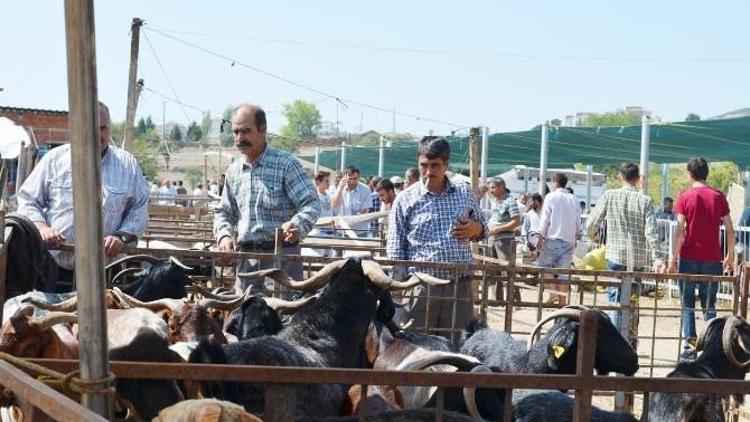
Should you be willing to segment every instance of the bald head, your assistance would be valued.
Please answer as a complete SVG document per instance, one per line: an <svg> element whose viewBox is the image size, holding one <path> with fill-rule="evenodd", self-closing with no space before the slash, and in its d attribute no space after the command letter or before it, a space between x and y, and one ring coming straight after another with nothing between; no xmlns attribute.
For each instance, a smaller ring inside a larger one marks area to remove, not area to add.
<svg viewBox="0 0 750 422"><path fill-rule="evenodd" d="M243 104L236 108L233 114L232 121L232 131L235 144L238 149L246 158L246 163L251 163L255 161L265 149L266 145L266 126L267 128L265 113L261 107L253 104Z"/></svg>
<svg viewBox="0 0 750 422"><path fill-rule="evenodd" d="M111 127L109 108L103 103L99 101L99 112L100 136L101 150L102 156L107 150L109 145L110 139L110 125Z"/></svg>
<svg viewBox="0 0 750 422"><path fill-rule="evenodd" d="M266 118L264 110L260 106L249 103L241 104L233 111L232 122L239 121L249 121L246 119L251 119L256 128L260 132L265 132L266 126Z"/></svg>

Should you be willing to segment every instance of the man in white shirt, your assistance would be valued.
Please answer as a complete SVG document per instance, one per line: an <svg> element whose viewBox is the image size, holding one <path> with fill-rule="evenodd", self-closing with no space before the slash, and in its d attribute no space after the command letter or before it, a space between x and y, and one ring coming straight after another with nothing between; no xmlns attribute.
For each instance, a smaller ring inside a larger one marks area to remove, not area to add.
<svg viewBox="0 0 750 422"><path fill-rule="evenodd" d="M539 232L541 237L539 244L540 256L536 265L549 268L570 268L577 237L580 230L580 209L577 199L565 189L567 182L567 176L563 173L557 173L551 178L552 191L545 197L541 215ZM565 305L567 301L566 296L570 286L566 283L550 283L550 298L547 303Z"/></svg>
<svg viewBox="0 0 750 422"><path fill-rule="evenodd" d="M176 191L172 190L171 184L169 180L165 179L162 184L162 186L159 192L160 199L157 203L164 205L174 205L175 203Z"/></svg>
<svg viewBox="0 0 750 422"><path fill-rule="evenodd" d="M359 181L360 173L359 169L353 166L345 168L344 177L339 184L336 191L332 199L332 208L337 211L337 216L350 216L368 213L372 205L372 200L370 191L367 186ZM369 228L369 221L362 222L350 225L354 233L352 237L365 237Z"/></svg>

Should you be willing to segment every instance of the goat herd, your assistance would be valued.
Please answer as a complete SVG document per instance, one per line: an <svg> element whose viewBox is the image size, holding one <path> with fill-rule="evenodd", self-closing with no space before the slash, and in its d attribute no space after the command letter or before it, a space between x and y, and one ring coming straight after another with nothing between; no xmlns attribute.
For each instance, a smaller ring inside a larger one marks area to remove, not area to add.
<svg viewBox="0 0 750 422"><path fill-rule="evenodd" d="M368 368L402 371L458 371L475 373L576 374L579 319L584 306L569 306L548 315L533 328L527 343L475 320L464 329L459 351L445 338L408 331L393 321L396 308L390 292L408 289L420 283L440 285L448 282L417 273L404 283L391 279L375 261L354 259L333 261L307 280L293 280L280 270L267 270L242 276L264 276L301 293L295 302L263 297L216 290L211 292L190 283L188 268L175 259L163 260L141 255L125 258L125 262L146 261L145 269L127 269L113 277L116 286L106 292L110 360L336 368ZM196 385L168 380L122 380L116 380L118 416L133 420L190 421L193 415L215 415L211 420L259 420L255 415L263 417L265 384L237 382L202 382ZM356 414L364 407L369 421L404 421L435 420L436 387L369 386L364 395L359 386L307 384L296 387L296 420L312 421L357 420ZM4 309L5 320L0 331L0 351L27 358L78 358L76 297L33 291L6 301ZM508 402L505 389L449 388L444 391L442 421L503 420L506 403L511 403L515 421L571 421L574 401L562 391L514 389ZM700 356L695 361L679 363L668 377L743 379L750 366L750 326L744 319L735 316L712 319L699 339ZM721 402L704 394L654 393L649 398L650 421L724 421ZM638 355L602 312L598 311L595 365L597 374L618 373L630 376L638 370ZM631 414L592 409L592 421L635 421ZM543 324L554 322L546 333L541 335Z"/></svg>

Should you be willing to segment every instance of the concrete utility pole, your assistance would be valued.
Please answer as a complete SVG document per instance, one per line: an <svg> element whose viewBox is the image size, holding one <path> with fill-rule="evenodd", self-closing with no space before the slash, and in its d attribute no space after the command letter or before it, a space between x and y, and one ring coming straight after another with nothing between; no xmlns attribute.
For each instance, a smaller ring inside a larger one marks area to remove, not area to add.
<svg viewBox="0 0 750 422"><path fill-rule="evenodd" d="M546 177L547 168L548 164L548 154L549 132L549 123L545 121L542 125L541 134L540 160L539 171L539 178L538 193L543 196L545 195Z"/></svg>
<svg viewBox="0 0 750 422"><path fill-rule="evenodd" d="M472 189L476 192L479 186L479 162L478 158L479 154L479 141L481 129L480 127L475 127L470 129L469 134L469 165L471 185Z"/></svg>
<svg viewBox="0 0 750 422"><path fill-rule="evenodd" d="M382 178L384 174L385 149L385 139L382 135L380 137L379 150L378 175L378 176Z"/></svg>
<svg viewBox="0 0 750 422"><path fill-rule="evenodd" d="M139 41L140 29L143 23L140 18L134 17L131 24L131 49L129 73L126 114L125 129L122 145L122 149L126 149L126 145L128 141L133 139L133 135L135 115L140 91L143 85L143 80L136 81L137 77L138 58L139 50Z"/></svg>
<svg viewBox="0 0 750 422"><path fill-rule="evenodd" d="M69 104L69 125L71 137L71 161L73 181L74 209L76 287L78 302L79 346L79 361L81 377L84 381L100 381L97 387L108 388L110 383L102 380L108 377L108 348L104 284L104 263L101 176L101 144L99 140L99 114L96 71L94 12L93 0L66 0L64 4ZM111 398L107 393L88 393L81 396L82 404L96 413L110 420Z"/></svg>
<svg viewBox="0 0 750 422"><path fill-rule="evenodd" d="M641 193L648 195L648 190L649 160L650 156L650 117L645 114L642 118L641 147L640 167L641 185Z"/></svg>
<svg viewBox="0 0 750 422"><path fill-rule="evenodd" d="M320 160L319 162L320 156L320 147L316 145L315 149L315 153L314 172L315 176L317 176L319 172L320 164Z"/></svg>

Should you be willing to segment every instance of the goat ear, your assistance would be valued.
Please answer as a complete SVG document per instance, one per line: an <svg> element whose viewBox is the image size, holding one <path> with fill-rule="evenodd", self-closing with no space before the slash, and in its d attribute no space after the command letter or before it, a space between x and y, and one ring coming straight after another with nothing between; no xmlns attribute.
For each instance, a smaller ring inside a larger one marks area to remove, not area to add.
<svg viewBox="0 0 750 422"><path fill-rule="evenodd" d="M378 321L384 324L386 324L392 320L395 314L395 306L393 302L391 297L390 292L384 290L378 294L379 303L377 308L376 315Z"/></svg>

